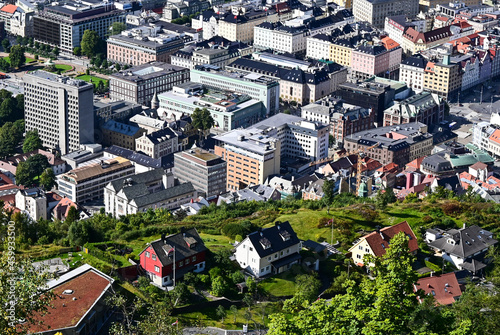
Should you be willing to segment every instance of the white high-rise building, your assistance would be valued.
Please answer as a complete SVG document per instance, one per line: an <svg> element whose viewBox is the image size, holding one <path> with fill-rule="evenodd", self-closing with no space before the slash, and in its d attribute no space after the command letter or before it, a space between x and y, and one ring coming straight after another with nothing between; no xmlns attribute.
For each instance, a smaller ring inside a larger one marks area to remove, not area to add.
<svg viewBox="0 0 500 335"><path fill-rule="evenodd" d="M25 116L26 131L37 129L44 146L58 150L64 155L75 150L79 150L80 144L94 143L93 86L84 81L54 74L44 71L35 71L24 76Z"/></svg>

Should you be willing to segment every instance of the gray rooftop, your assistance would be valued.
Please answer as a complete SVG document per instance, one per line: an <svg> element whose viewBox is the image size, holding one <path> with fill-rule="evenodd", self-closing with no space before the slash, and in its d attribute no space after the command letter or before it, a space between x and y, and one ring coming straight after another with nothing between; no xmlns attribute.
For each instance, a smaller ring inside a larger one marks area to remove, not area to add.
<svg viewBox="0 0 500 335"><path fill-rule="evenodd" d="M170 73L181 71L188 71L188 69L181 67L172 65L167 63L159 62L152 62L140 65L109 75L112 80L113 79L123 80L133 82L138 82L158 77L163 76Z"/></svg>

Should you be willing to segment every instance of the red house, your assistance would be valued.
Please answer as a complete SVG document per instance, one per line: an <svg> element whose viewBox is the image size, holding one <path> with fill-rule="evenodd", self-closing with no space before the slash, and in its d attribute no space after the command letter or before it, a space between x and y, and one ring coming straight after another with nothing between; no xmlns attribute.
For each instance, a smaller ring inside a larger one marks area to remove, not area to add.
<svg viewBox="0 0 500 335"><path fill-rule="evenodd" d="M205 268L205 262L207 249L195 228L193 228L180 233L168 236L162 235L161 239L151 242L140 254L140 264L153 282L159 286L167 286L173 284L174 268L173 266L175 258L175 279L177 280L183 277L187 272L202 272Z"/></svg>

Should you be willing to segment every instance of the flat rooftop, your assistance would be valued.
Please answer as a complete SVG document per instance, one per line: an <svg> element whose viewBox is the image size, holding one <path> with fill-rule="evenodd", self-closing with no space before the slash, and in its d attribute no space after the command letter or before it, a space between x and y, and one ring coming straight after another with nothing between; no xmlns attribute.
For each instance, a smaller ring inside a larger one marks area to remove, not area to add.
<svg viewBox="0 0 500 335"><path fill-rule="evenodd" d="M92 85L91 84L79 79L75 79L70 77L59 75L49 72L41 70L36 70L38 71L29 72L28 75L36 77L40 79L51 81L70 86L81 87L92 87Z"/></svg>
<svg viewBox="0 0 500 335"><path fill-rule="evenodd" d="M119 72L113 73L110 77L111 79L115 79L128 81L133 82L138 82L146 80L165 75L169 73L177 72L182 71L188 71L188 69L179 66L175 66L167 63L159 62L150 62L150 63L139 65Z"/></svg>

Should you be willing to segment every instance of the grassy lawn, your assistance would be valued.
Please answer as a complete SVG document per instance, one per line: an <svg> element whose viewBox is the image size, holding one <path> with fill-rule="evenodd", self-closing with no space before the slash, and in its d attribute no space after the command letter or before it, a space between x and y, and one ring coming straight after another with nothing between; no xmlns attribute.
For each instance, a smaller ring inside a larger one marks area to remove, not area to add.
<svg viewBox="0 0 500 335"><path fill-rule="evenodd" d="M26 58L25 64L35 61L35 59L27 57ZM5 59L10 65L10 58L7 56L2 58Z"/></svg>
<svg viewBox="0 0 500 335"><path fill-rule="evenodd" d="M209 327L207 326L218 327L224 329L242 329L243 325L247 323L247 321L244 317L245 311L247 310L246 306L238 309L238 310L235 316L228 308L227 315L223 323L218 317L215 309L211 308L203 309L196 312L183 314L178 316L179 323L179 327L184 327L188 325L195 325L203 327ZM255 329L255 322L260 324L264 323L266 326L269 321L268 316L279 311L277 305L273 303L261 303L252 306L250 312L252 316L251 320L248 322L249 326L249 329Z"/></svg>
<svg viewBox="0 0 500 335"><path fill-rule="evenodd" d="M104 85L105 83L106 85L107 80L99 77L87 75L80 75L75 78L80 79L89 82L90 82L91 79L93 84L98 84L99 81L102 81Z"/></svg>
<svg viewBox="0 0 500 335"><path fill-rule="evenodd" d="M265 291L271 295L276 297L285 296L289 296L294 295L295 291L295 280L296 276L302 272L300 267L294 267L290 270L259 282L258 286Z"/></svg>
<svg viewBox="0 0 500 335"><path fill-rule="evenodd" d="M233 240L226 236L222 235L214 235L203 233L199 233L200 237L203 239L205 246L212 250L214 249L225 248L226 248L230 249L234 247L229 243L234 243L234 240Z"/></svg>

